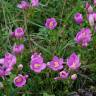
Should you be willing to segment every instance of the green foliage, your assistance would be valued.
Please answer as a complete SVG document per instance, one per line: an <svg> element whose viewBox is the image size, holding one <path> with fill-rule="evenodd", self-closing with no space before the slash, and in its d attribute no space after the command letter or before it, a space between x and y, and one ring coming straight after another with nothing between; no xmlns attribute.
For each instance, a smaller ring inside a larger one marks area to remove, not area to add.
<svg viewBox="0 0 96 96"><path fill-rule="evenodd" d="M17 63L12 72L10 76L5 78L3 81L1 77L0 80L4 84L4 88L0 90L0 96L4 96L5 93L6 95L7 96L21 96L19 95L26 96L67 96L71 92L76 91L81 88L89 88L90 90L90 85L94 87L95 90L96 86L96 85L93 84L96 83L96 63L95 65L96 59L96 35L94 32L93 39L90 44L87 48L82 48L76 44L75 45L74 38L76 34L80 29L81 27L74 22L73 17L76 12L80 12L83 14L84 18L84 22L82 25L82 27L86 27L89 26L86 16L86 12L84 8L85 0L40 0L41 4L38 8L32 8L26 11L22 11L15 6L19 3L19 0L0 0L0 57L1 57L7 52L11 52L12 47L14 43L15 42L19 43L14 39L10 38L9 33L15 29L15 28L20 26L25 28L26 30L25 39L18 42L23 42L25 45L25 49L23 54L19 57L16 58L18 58ZM77 82L69 80L71 79L60 81L54 81L53 77L56 77L58 73L48 70L48 69L39 74L35 74L35 73L31 71L29 66L31 53L33 53L34 52L41 52L46 62L50 60L55 55L66 58L67 57L73 52L77 52L80 56L81 60L81 70L82 71L78 72L78 77L79 75ZM18 74L20 73L24 74L28 74L29 78L26 85L22 88L16 88L13 83L13 78ZM55 17L58 23L58 27L54 30L49 30L44 27L44 24L45 20L49 17ZM17 70L17 66L22 63L24 67L21 73ZM92 1L90 0L86 0L90 2ZM93 9L96 10L96 8Z"/></svg>

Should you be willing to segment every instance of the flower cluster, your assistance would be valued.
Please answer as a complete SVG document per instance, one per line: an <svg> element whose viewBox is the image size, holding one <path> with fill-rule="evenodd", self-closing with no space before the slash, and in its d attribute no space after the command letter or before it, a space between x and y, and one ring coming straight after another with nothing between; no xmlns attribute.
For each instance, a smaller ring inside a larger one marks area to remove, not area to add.
<svg viewBox="0 0 96 96"><path fill-rule="evenodd" d="M83 46L83 47L87 47L92 38L92 34L90 28L86 27L87 28L81 28L80 30L76 35L75 39L76 43L77 43ZM87 19L89 23L90 27L92 27L96 32L96 24L95 26L96 20L96 12L94 12L93 7L87 2L85 7L87 15L86 14L87 18ZM77 13L74 15L74 19L76 23L81 25L82 26L83 21L84 23L83 16L81 13ZM96 6L96 3L95 5L96 1L96 0L94 0L94 6Z"/></svg>
<svg viewBox="0 0 96 96"><path fill-rule="evenodd" d="M18 87L23 87L26 83L26 79L29 77L27 75L23 76L24 75L20 74L18 76L14 78L14 84ZM16 28L14 32L11 32L11 36L17 38L15 39L19 40L23 39L25 32L25 30L21 27L17 27L19 28ZM22 53L24 50L24 44L18 43L20 44L16 44L16 42L13 46L12 51L13 54L17 55L22 54ZM25 8L29 7L26 5L29 4L24 1L20 2L23 4L24 2L25 5L21 7L27 7ZM18 70L22 70L23 66L24 65L20 64L18 66Z"/></svg>
<svg viewBox="0 0 96 96"><path fill-rule="evenodd" d="M30 3L26 1L22 0L17 6L19 8L25 10L31 7L38 7L39 5L39 0L31 0L31 2Z"/></svg>
<svg viewBox="0 0 96 96"><path fill-rule="evenodd" d="M42 58L41 54L35 53L33 55L32 53L30 65L31 70L37 73L39 73L46 68L48 68L54 71L55 71L59 72L59 76L54 78L56 80L66 79L70 76L69 75L70 72L65 71L64 68L64 59L62 58L60 58L56 56L53 57L52 61L49 62L45 64L43 60L43 56ZM67 60L66 65L67 65L69 69L76 70L78 70L81 64L80 61L79 57L76 53L72 53L72 54ZM74 73L72 77L76 78L74 77L77 76L77 75L74 76Z"/></svg>
<svg viewBox="0 0 96 96"><path fill-rule="evenodd" d="M96 24L96 12L92 9L94 8L90 5L91 4L87 2L86 5L87 17L89 24L89 25L95 29L96 27L95 22ZM94 6L96 6L96 0L93 0Z"/></svg>
<svg viewBox="0 0 96 96"><path fill-rule="evenodd" d="M73 80L76 80L77 78L77 73L76 73L79 69L81 65L80 59L78 55L74 52L65 60L63 59L65 58L61 58L57 56L54 56L50 61L45 63L44 59L41 54L42 53L33 53L31 57L30 64L30 69L34 72L39 74L40 73L45 69L51 70L56 72L58 73L57 77L54 77L55 80L60 80L70 78ZM20 41L18 45L15 41L15 43L12 48L12 53L6 53L4 57L0 59L0 77L8 75L12 70L14 65L16 64L16 56L22 54L24 50L24 44L20 44L22 43ZM92 38L92 34L90 28L86 28L81 28L79 32L76 35L75 39L74 39L76 43L77 43L83 47L87 47ZM91 27L95 27L96 18L96 14L93 10L92 6L88 3L86 3L86 9L88 21ZM39 5L39 0L31 0L31 3L30 3L26 1L22 1L16 6L19 8L25 10L31 7L38 7ZM18 74L14 79L13 81L15 85L15 86L19 87L23 87L26 83L27 81L28 75L26 75ZM20 27L19 27L9 34L13 37L13 38L19 41L23 39L24 37L25 32L24 28ZM48 30L54 30L57 26L57 22L55 18L47 18L45 21L44 25L47 29ZM83 17L83 15L81 13L77 12L74 16L74 20L78 25L82 26L83 22L84 22ZM23 67L23 65L21 64L19 64L18 69L19 70L21 71ZM96 0L94 0L94 4L96 7Z"/></svg>

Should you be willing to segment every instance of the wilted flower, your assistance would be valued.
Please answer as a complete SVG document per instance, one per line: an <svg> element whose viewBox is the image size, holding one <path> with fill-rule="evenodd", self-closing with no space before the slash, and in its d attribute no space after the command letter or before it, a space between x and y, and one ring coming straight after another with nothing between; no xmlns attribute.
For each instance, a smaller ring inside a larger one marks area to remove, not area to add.
<svg viewBox="0 0 96 96"><path fill-rule="evenodd" d="M46 27L47 28L51 30L55 29L57 25L57 23L55 19L56 18L48 18L46 21L45 25Z"/></svg>
<svg viewBox="0 0 96 96"><path fill-rule="evenodd" d="M74 17L74 19L77 24L81 24L83 21L83 17L81 13L76 13Z"/></svg>
<svg viewBox="0 0 96 96"><path fill-rule="evenodd" d="M32 7L38 7L39 5L39 0L31 0Z"/></svg>
<svg viewBox="0 0 96 96"><path fill-rule="evenodd" d="M13 53L17 54L21 54L22 53L24 49L24 45L22 44L18 44L16 45L17 44L14 45L12 51L13 49Z"/></svg>
<svg viewBox="0 0 96 96"><path fill-rule="evenodd" d="M52 61L51 61L47 63L48 67L55 71L61 70L63 67L63 63L64 63L62 58L58 58L57 56L54 56Z"/></svg>
<svg viewBox="0 0 96 96"><path fill-rule="evenodd" d="M94 14L89 14L88 16L88 20L91 27L95 26L94 25Z"/></svg>
<svg viewBox="0 0 96 96"><path fill-rule="evenodd" d="M26 75L24 76L20 74L18 76L14 78L14 82L15 86L19 87L23 87L26 83L26 79L28 78Z"/></svg>
<svg viewBox="0 0 96 96"><path fill-rule="evenodd" d="M71 74L71 79L74 80L78 79L77 78L77 74L73 74L72 76Z"/></svg>
<svg viewBox="0 0 96 96"><path fill-rule="evenodd" d="M24 10L29 8L30 4L29 6L29 3L23 0L22 2L21 0L21 3L17 5L18 8L23 9L24 9Z"/></svg>
<svg viewBox="0 0 96 96"><path fill-rule="evenodd" d="M62 79L64 79L68 78L69 73L65 71L61 71L59 74Z"/></svg>
<svg viewBox="0 0 96 96"><path fill-rule="evenodd" d="M79 68L81 64L80 61L79 57L76 53L72 53L71 55L67 60L67 64L69 68L75 70Z"/></svg>
<svg viewBox="0 0 96 96"><path fill-rule="evenodd" d="M17 38L18 39L22 38L23 36L24 38L24 29L20 27L16 28L14 32L10 33L13 35L10 36L13 36Z"/></svg>
<svg viewBox="0 0 96 96"><path fill-rule="evenodd" d="M77 34L75 38L75 41L79 44L80 44L84 47L86 47L91 40L91 32L89 28L84 28L80 30Z"/></svg>
<svg viewBox="0 0 96 96"><path fill-rule="evenodd" d="M93 9L91 5L87 2L86 5L86 9L88 13L92 13L93 11Z"/></svg>
<svg viewBox="0 0 96 96"><path fill-rule="evenodd" d="M30 67L31 69L32 70L37 73L39 73L46 68L46 64L44 63L43 58L41 55L41 54L34 53L31 57Z"/></svg>

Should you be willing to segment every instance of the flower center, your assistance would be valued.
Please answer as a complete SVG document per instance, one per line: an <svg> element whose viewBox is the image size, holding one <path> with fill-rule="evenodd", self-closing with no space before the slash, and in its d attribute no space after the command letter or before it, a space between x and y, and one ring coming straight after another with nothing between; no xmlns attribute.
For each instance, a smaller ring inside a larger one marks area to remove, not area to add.
<svg viewBox="0 0 96 96"><path fill-rule="evenodd" d="M15 81L17 83L21 82L22 81L23 81L22 77L18 77Z"/></svg>
<svg viewBox="0 0 96 96"><path fill-rule="evenodd" d="M84 31L82 34L82 37L85 37L86 35L86 33Z"/></svg>
<svg viewBox="0 0 96 96"><path fill-rule="evenodd" d="M59 65L59 63L58 62L54 62L54 67L58 67Z"/></svg>
<svg viewBox="0 0 96 96"><path fill-rule="evenodd" d="M40 64L35 64L34 67L37 68L41 66Z"/></svg>
<svg viewBox="0 0 96 96"><path fill-rule="evenodd" d="M76 63L74 61L73 64L72 63L71 68L75 68L76 67Z"/></svg>
<svg viewBox="0 0 96 96"><path fill-rule="evenodd" d="M49 25L51 28L53 26L53 22L51 21Z"/></svg>

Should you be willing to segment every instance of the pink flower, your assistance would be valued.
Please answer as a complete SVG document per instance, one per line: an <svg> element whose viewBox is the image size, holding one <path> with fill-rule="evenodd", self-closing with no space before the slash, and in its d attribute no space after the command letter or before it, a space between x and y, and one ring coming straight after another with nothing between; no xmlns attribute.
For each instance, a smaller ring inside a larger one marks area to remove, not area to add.
<svg viewBox="0 0 96 96"><path fill-rule="evenodd" d="M86 9L88 13L92 13L93 11L93 9L91 5L87 2L86 5Z"/></svg>
<svg viewBox="0 0 96 96"><path fill-rule="evenodd" d="M1 58L0 60L0 64L4 64L4 58Z"/></svg>
<svg viewBox="0 0 96 96"><path fill-rule="evenodd" d="M22 38L23 36L24 38L24 33L25 33L24 29L20 27L18 27L18 29L17 27L13 33L12 31L10 35L17 38L18 39Z"/></svg>
<svg viewBox="0 0 96 96"><path fill-rule="evenodd" d="M31 0L32 7L38 7L39 5L39 0Z"/></svg>
<svg viewBox="0 0 96 96"><path fill-rule="evenodd" d="M46 27L47 28L51 30L55 29L57 25L57 23L55 19L56 18L48 18L46 21L45 25Z"/></svg>
<svg viewBox="0 0 96 96"><path fill-rule="evenodd" d="M93 13L94 20L96 23L96 12Z"/></svg>
<svg viewBox="0 0 96 96"><path fill-rule="evenodd" d="M61 70L63 67L63 62L64 64L63 59L64 58L59 58L56 56L54 56L52 60L53 61L48 62L47 65L48 67L55 71Z"/></svg>
<svg viewBox="0 0 96 96"><path fill-rule="evenodd" d="M71 55L67 60L67 64L69 68L75 70L79 68L81 64L80 61L79 57L76 53L72 53Z"/></svg>
<svg viewBox="0 0 96 96"><path fill-rule="evenodd" d="M86 47L91 40L91 32L89 28L82 28L77 34L75 38L75 41L79 44L80 44L84 47Z"/></svg>
<svg viewBox="0 0 96 96"><path fill-rule="evenodd" d="M13 66L8 66L10 67L5 67L4 70L4 75L10 75L10 72L13 70Z"/></svg>
<svg viewBox="0 0 96 96"><path fill-rule="evenodd" d="M72 76L71 74L71 79L74 80L78 79L77 78L77 74L73 74Z"/></svg>
<svg viewBox="0 0 96 96"><path fill-rule="evenodd" d="M76 13L74 17L74 19L77 24L81 24L83 21L83 17L81 13Z"/></svg>
<svg viewBox="0 0 96 96"><path fill-rule="evenodd" d="M59 74L62 79L64 79L68 78L69 73L65 71L61 71Z"/></svg>
<svg viewBox="0 0 96 96"><path fill-rule="evenodd" d="M10 71L11 72L13 68L12 66L7 66L4 65L0 66L0 77L4 76L9 75Z"/></svg>
<svg viewBox="0 0 96 96"><path fill-rule="evenodd" d="M28 2L24 1L21 1L21 3L17 5L18 8L23 9L24 9L24 10L29 8L29 6L30 6Z"/></svg>
<svg viewBox="0 0 96 96"><path fill-rule="evenodd" d="M1 58L0 61L1 66L0 67L0 77L3 76L9 75L9 74L13 68L13 65L17 64L16 63L16 57L10 53L6 53L4 58Z"/></svg>
<svg viewBox="0 0 96 96"><path fill-rule="evenodd" d="M93 0L94 4L95 7L96 5L96 0Z"/></svg>
<svg viewBox="0 0 96 96"><path fill-rule="evenodd" d="M24 45L23 44L15 45L17 44L14 45L12 51L13 49L13 53L17 54L21 54L22 53L24 49Z"/></svg>
<svg viewBox="0 0 96 96"><path fill-rule="evenodd" d="M94 20L95 18L94 19L95 14L89 14L88 16L88 20L91 27L93 27L95 22Z"/></svg>
<svg viewBox="0 0 96 96"><path fill-rule="evenodd" d="M7 68L8 67L12 66L16 64L16 57L10 53L6 53L4 59L4 64Z"/></svg>
<svg viewBox="0 0 96 96"><path fill-rule="evenodd" d="M32 70L37 73L39 73L46 68L46 64L44 63L43 58L41 55L42 54L34 53L31 57L30 67L31 69Z"/></svg>
<svg viewBox="0 0 96 96"><path fill-rule="evenodd" d="M26 79L29 77L25 76L24 76L20 74L18 76L14 78L14 82L15 86L19 87L23 87L26 83Z"/></svg>

